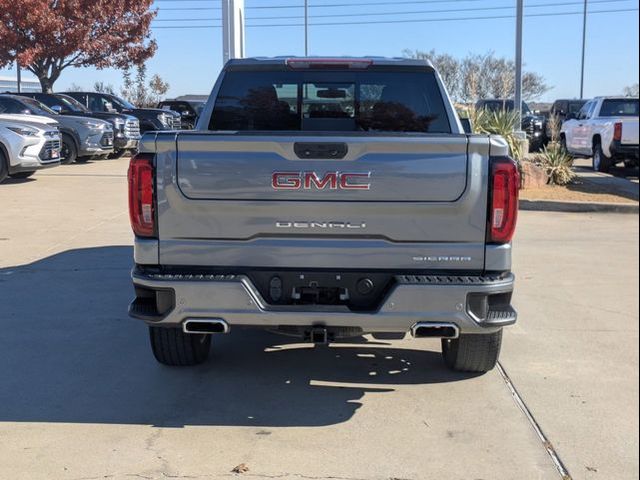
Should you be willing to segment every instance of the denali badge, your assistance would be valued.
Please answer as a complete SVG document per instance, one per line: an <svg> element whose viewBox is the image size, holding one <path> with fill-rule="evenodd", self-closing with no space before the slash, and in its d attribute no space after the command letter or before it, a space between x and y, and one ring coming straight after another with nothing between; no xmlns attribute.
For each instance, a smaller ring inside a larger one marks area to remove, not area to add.
<svg viewBox="0 0 640 480"><path fill-rule="evenodd" d="M272 188L276 190L310 190L312 189L323 190L327 188L331 190L370 190L370 184L365 180L370 178L372 172L327 172L321 177L315 172L290 172L274 172L272 175Z"/></svg>
<svg viewBox="0 0 640 480"><path fill-rule="evenodd" d="M276 222L276 228L312 229L362 229L366 228L366 224L363 222L358 224L356 223L346 222L302 221L297 221L293 222L289 221L280 221Z"/></svg>

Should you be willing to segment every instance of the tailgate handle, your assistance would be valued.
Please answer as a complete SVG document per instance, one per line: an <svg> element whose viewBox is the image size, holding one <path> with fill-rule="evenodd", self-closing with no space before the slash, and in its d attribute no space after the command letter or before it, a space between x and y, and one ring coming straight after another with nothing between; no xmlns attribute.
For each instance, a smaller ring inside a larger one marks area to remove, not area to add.
<svg viewBox="0 0 640 480"><path fill-rule="evenodd" d="M297 142L294 145L294 151L297 156L302 159L341 159L345 157L348 151L348 147L346 143L331 143L323 142L319 143Z"/></svg>

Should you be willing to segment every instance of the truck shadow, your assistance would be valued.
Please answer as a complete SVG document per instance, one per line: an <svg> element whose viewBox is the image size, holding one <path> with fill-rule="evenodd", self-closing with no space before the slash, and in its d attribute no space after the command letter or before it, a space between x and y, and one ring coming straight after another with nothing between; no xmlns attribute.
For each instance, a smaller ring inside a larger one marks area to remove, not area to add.
<svg viewBox="0 0 640 480"><path fill-rule="evenodd" d="M0 269L0 297L2 332L0 343L0 421L141 424L182 427L188 425L261 426L325 426L347 421L360 408L364 394L391 394L398 386L459 381L469 377L445 371L438 352L417 349L433 344L414 343L416 349L406 348L406 344L359 341L317 348L264 332L234 329L230 335L215 337L211 360L204 365L193 368L168 368L155 363L149 347L146 326L127 317L126 308L132 296L129 276L132 254L130 246L115 246L66 251L27 265Z"/></svg>

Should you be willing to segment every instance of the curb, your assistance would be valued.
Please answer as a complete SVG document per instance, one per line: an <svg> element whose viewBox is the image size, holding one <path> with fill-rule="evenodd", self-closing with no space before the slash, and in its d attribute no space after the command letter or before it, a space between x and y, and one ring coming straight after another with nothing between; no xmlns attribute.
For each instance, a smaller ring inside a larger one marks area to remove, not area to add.
<svg viewBox="0 0 640 480"><path fill-rule="evenodd" d="M614 213L639 214L639 204L621 203L604 203L582 202L557 201L543 200L527 200L521 199L519 202L519 209L526 211L541 211L560 212L583 213Z"/></svg>

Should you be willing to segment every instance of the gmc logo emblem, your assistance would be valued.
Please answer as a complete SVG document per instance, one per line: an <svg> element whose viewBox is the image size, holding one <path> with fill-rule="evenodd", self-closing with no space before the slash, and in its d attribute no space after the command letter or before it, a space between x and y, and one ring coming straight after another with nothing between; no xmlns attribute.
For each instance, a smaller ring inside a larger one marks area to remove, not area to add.
<svg viewBox="0 0 640 480"><path fill-rule="evenodd" d="M370 184L367 180L371 177L371 172L327 172L321 177L315 172L274 172L272 175L272 188L275 190L313 190L311 189L323 190L327 189L334 190L370 190Z"/></svg>

